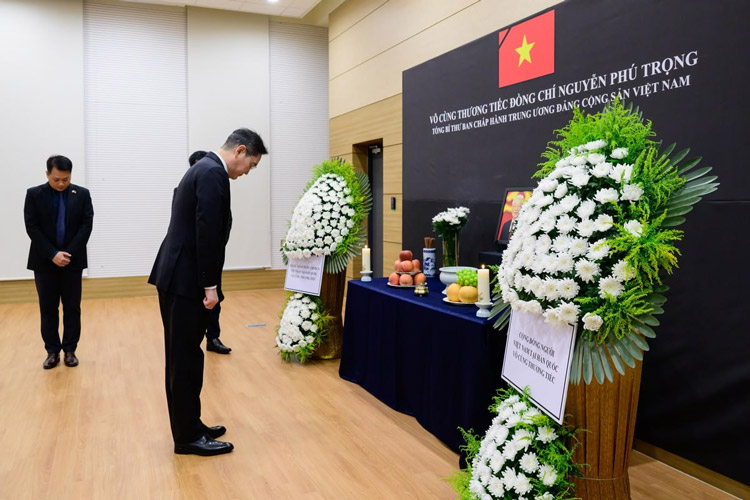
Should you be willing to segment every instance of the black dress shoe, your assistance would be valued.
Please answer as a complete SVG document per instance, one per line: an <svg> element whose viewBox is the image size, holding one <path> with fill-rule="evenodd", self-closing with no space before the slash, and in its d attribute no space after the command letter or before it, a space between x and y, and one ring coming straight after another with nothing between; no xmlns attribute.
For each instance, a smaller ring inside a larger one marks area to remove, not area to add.
<svg viewBox="0 0 750 500"><path fill-rule="evenodd" d="M212 339L207 339L206 346L207 351L215 352L221 354L229 354L232 349L224 345L219 338L214 338Z"/></svg>
<svg viewBox="0 0 750 500"><path fill-rule="evenodd" d="M59 353L49 353L47 357L43 363L43 368L46 369L50 369L56 367L59 362L60 358Z"/></svg>
<svg viewBox="0 0 750 500"><path fill-rule="evenodd" d="M211 439L215 439L225 434L227 430L225 426L219 425L211 427L206 426L205 431L206 435Z"/></svg>
<svg viewBox="0 0 750 500"><path fill-rule="evenodd" d="M64 355L64 364L68 367L74 367L78 365L79 361L74 352L65 352Z"/></svg>
<svg viewBox="0 0 750 500"><path fill-rule="evenodd" d="M231 452L234 448L232 443L214 440L204 434L198 440L185 444L179 444L175 443L174 450L175 454L193 454L203 456L212 456Z"/></svg>

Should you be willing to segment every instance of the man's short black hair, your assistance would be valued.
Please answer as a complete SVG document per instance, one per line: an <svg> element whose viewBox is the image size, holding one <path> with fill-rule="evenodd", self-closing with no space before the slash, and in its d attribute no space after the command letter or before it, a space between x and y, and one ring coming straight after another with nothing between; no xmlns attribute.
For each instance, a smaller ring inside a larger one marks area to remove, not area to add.
<svg viewBox="0 0 750 500"><path fill-rule="evenodd" d="M46 164L47 172L50 173L53 167L61 171L72 171L72 163L70 159L64 156L60 155L53 155L48 158Z"/></svg>
<svg viewBox="0 0 750 500"><path fill-rule="evenodd" d="M189 166L192 166L201 159L207 154L207 152L202 150L197 150L190 155L189 160Z"/></svg>
<svg viewBox="0 0 750 500"><path fill-rule="evenodd" d="M227 139L221 149L231 150L240 145L244 145L247 151L246 155L260 155L267 154L268 152L260 136L253 131L246 128L241 128L232 132Z"/></svg>

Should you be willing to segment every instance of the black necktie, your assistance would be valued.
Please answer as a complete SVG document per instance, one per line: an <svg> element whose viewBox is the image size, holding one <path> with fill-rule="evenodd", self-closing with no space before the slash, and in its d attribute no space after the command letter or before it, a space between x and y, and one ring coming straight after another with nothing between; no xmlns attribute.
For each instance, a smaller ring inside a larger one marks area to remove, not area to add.
<svg viewBox="0 0 750 500"><path fill-rule="evenodd" d="M58 192L58 209L56 225L56 242L59 250L62 248L64 242L65 232L65 221L66 209L64 200L63 196L63 192Z"/></svg>

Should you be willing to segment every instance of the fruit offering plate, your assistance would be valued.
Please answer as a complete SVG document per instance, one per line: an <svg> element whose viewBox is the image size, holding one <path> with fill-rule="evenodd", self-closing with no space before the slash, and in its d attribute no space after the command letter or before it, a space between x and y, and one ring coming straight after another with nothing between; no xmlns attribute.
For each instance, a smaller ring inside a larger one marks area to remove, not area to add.
<svg viewBox="0 0 750 500"><path fill-rule="evenodd" d="M389 287L400 288L413 288L417 285L411 284L413 285L395 285L388 282L386 283ZM412 274L410 273L402 273L405 274Z"/></svg>
<svg viewBox="0 0 750 500"><path fill-rule="evenodd" d="M472 302L455 302L448 299L448 297L444 297L442 301L453 305L456 305L465 306L472 305L470 306L476 305Z"/></svg>

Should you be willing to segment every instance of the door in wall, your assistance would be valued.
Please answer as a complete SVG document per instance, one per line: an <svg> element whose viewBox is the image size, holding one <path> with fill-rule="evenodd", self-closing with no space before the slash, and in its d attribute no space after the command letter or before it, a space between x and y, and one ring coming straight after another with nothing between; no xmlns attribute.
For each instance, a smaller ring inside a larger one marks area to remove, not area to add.
<svg viewBox="0 0 750 500"><path fill-rule="evenodd" d="M371 249L371 265L374 277L379 277L383 276L383 153L382 142L368 146L367 163L367 171L372 190L373 206L368 218L368 244Z"/></svg>

